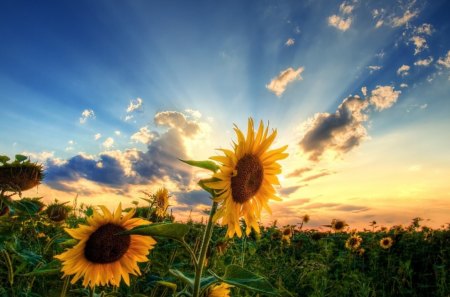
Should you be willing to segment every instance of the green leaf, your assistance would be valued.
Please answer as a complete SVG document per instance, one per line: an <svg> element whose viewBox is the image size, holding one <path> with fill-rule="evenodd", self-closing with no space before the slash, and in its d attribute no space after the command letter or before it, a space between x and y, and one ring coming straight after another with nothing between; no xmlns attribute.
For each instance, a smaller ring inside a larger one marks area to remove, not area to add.
<svg viewBox="0 0 450 297"><path fill-rule="evenodd" d="M139 226L129 230L119 233L120 234L133 234L137 235L158 236L165 237L177 240L182 241L184 237L189 231L190 227L188 225L179 223L160 223L158 224L154 224Z"/></svg>
<svg viewBox="0 0 450 297"><path fill-rule="evenodd" d="M186 160L178 159L181 161L192 166L193 166L209 170L215 172L217 172L220 168L215 162L208 160L202 161Z"/></svg>
<svg viewBox="0 0 450 297"><path fill-rule="evenodd" d="M201 278L200 286L201 296L203 292L205 292L206 289L215 283L219 281L218 280L215 276L211 276L207 277Z"/></svg>
<svg viewBox="0 0 450 297"><path fill-rule="evenodd" d="M177 285L174 283L166 281L159 281L155 282L163 286L167 287L171 289L175 292L177 288Z"/></svg>
<svg viewBox="0 0 450 297"><path fill-rule="evenodd" d="M194 279L186 276L180 271L176 269L169 269L169 273L171 274L188 285L192 288L194 287Z"/></svg>
<svg viewBox="0 0 450 297"><path fill-rule="evenodd" d="M263 277L241 267L237 265L232 264L227 266L225 271L225 275L222 277L215 275L215 273L209 270L210 273L215 276L223 282L245 289L269 295L279 296L279 292L269 283L267 279Z"/></svg>
<svg viewBox="0 0 450 297"><path fill-rule="evenodd" d="M16 154L15 157L15 162L20 163L25 161L29 158L28 157L20 154Z"/></svg>
<svg viewBox="0 0 450 297"><path fill-rule="evenodd" d="M58 274L60 273L60 269L58 268L55 268L51 269L38 269L28 273L24 274L21 275L23 276L35 276L52 275Z"/></svg>
<svg viewBox="0 0 450 297"><path fill-rule="evenodd" d="M4 164L5 165L10 159L9 157L4 155L0 155L0 163Z"/></svg>

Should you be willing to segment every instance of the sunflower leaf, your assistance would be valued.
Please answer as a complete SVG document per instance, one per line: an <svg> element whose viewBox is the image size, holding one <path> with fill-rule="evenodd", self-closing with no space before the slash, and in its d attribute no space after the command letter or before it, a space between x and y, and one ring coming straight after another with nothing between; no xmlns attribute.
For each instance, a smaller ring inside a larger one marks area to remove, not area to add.
<svg viewBox="0 0 450 297"><path fill-rule="evenodd" d="M223 277L220 277L210 270L209 271L211 274L219 279L223 282L238 287L256 292L262 293L268 295L279 296L280 294L277 289L276 289L269 283L267 279L263 277L241 267L235 264L231 264L226 267L225 273Z"/></svg>
<svg viewBox="0 0 450 297"><path fill-rule="evenodd" d="M209 170L215 172L216 172L221 168L214 162L209 160L199 161L190 160L186 160L178 159L181 161L192 166L193 166Z"/></svg>
<svg viewBox="0 0 450 297"><path fill-rule="evenodd" d="M175 292L177 288L177 285L174 283L166 281L159 281L155 282L163 286L167 287L171 289Z"/></svg>
<svg viewBox="0 0 450 297"><path fill-rule="evenodd" d="M185 235L189 232L190 228L188 225L179 223L160 223L158 224L143 225L134 228L120 233L121 234L131 234L138 235L155 236L159 236L173 239L177 240L182 241Z"/></svg>
<svg viewBox="0 0 450 297"><path fill-rule="evenodd" d="M171 274L188 285L192 288L194 287L194 279L187 276L182 272L176 269L169 269L169 273Z"/></svg>

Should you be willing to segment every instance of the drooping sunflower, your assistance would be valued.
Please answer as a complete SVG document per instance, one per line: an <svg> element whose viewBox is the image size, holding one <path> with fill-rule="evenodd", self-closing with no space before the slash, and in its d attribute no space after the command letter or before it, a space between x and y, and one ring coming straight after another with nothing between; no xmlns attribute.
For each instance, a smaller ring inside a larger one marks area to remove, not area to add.
<svg viewBox="0 0 450 297"><path fill-rule="evenodd" d="M277 175L281 173L281 165L276 162L285 158L289 155L285 152L287 145L277 149L269 150L278 132L274 130L269 135L269 129L261 121L257 130L255 132L253 118L248 118L248 128L246 138L238 126L234 127L237 137L237 143L233 142L233 150L221 149L224 155L209 158L221 163L220 170L212 176L220 181L205 183L208 187L215 190L216 194L215 201L221 203L214 217L214 222L222 218L222 224L228 226L227 237L233 237L235 233L240 238L242 234L238 219L243 216L246 224L246 235L250 234L252 228L259 234L260 230L258 223L263 208L272 213L268 204L269 199L282 200L277 196L273 185L280 185Z"/></svg>
<svg viewBox="0 0 450 297"><path fill-rule="evenodd" d="M232 286L225 283L219 283L221 284L212 285L209 289L208 294L207 292L207 297L229 297L230 295L230 288L234 286Z"/></svg>
<svg viewBox="0 0 450 297"><path fill-rule="evenodd" d="M156 193L154 195L156 202L156 215L161 218L165 216L167 209L169 205L169 193L167 189L163 187L163 188L158 189Z"/></svg>
<svg viewBox="0 0 450 297"><path fill-rule="evenodd" d="M347 240L345 244L345 247L350 250L357 250L360 246L362 242L362 238L359 235L353 234Z"/></svg>
<svg viewBox="0 0 450 297"><path fill-rule="evenodd" d="M284 229L282 234L283 234L281 239L283 243L290 244L292 236L293 236L292 229L289 225L288 227Z"/></svg>
<svg viewBox="0 0 450 297"><path fill-rule="evenodd" d="M390 237L385 237L381 239L379 243L380 243L380 246L384 249L389 249L393 244L393 239Z"/></svg>
<svg viewBox="0 0 450 297"><path fill-rule="evenodd" d="M345 221L341 220L333 219L331 224L331 228L336 232L338 232L343 231L346 226L348 226L348 225Z"/></svg>
<svg viewBox="0 0 450 297"><path fill-rule="evenodd" d="M157 242L152 237L137 235L116 235L120 232L131 229L137 226L149 224L151 222L138 218L132 218L134 209L122 216L122 209L120 204L113 214L104 206L100 206L103 212L103 215L95 210L93 216L87 219L88 225L82 225L74 229L64 229L75 239L80 240L74 247L54 257L62 261L62 270L64 276L75 275L70 283L74 284L83 276L83 286L108 285L119 286L122 277L126 284L130 286L129 274L140 275L140 270L136 262L148 262L147 255Z"/></svg>

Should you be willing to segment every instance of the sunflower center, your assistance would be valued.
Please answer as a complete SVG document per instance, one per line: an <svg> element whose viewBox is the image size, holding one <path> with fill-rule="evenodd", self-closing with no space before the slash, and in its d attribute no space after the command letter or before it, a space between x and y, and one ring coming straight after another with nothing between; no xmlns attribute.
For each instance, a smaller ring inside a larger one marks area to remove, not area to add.
<svg viewBox="0 0 450 297"><path fill-rule="evenodd" d="M131 239L130 235L115 235L118 233L126 230L124 227L110 223L100 226L94 233L93 231L86 243L84 254L87 260L96 263L110 263L119 260L127 251L130 245Z"/></svg>
<svg viewBox="0 0 450 297"><path fill-rule="evenodd" d="M258 157L250 154L246 154L238 162L236 166L237 175L232 177L231 180L232 197L235 202L243 204L256 194L260 187L263 181L263 166L261 162Z"/></svg>

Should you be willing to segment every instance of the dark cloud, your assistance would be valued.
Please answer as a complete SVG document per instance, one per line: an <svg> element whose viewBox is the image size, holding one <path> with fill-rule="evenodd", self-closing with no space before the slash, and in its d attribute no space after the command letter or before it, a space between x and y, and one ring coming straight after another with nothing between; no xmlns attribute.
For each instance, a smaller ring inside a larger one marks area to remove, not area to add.
<svg viewBox="0 0 450 297"><path fill-rule="evenodd" d="M286 175L286 178L299 177L301 177L303 174L304 173L312 170L312 168L308 167L303 167L305 168L301 168L297 169L290 173Z"/></svg>
<svg viewBox="0 0 450 297"><path fill-rule="evenodd" d="M357 96L352 96L345 99L339 106L335 113L319 113L314 116L310 125L299 143L300 148L307 154L309 159L313 161L319 161L323 154L328 151L332 151L340 155L345 154L361 144L361 142L367 138L367 131L363 123L368 120L371 110L375 109L379 111L389 108L397 101L400 91L394 91L394 88L390 86L377 86L365 100ZM367 108L370 106L374 107L371 109Z"/></svg>
<svg viewBox="0 0 450 297"><path fill-rule="evenodd" d="M370 208L362 206L354 205L342 205L337 207L336 207L333 209L340 211L351 212L355 213L362 212L370 210Z"/></svg>
<svg viewBox="0 0 450 297"><path fill-rule="evenodd" d="M297 191L299 188L304 187L306 186L304 185L298 185L300 186L296 186L286 187L279 190L279 193L285 196L287 196Z"/></svg>
<svg viewBox="0 0 450 297"><path fill-rule="evenodd" d="M347 97L338 108L336 112L332 114L326 113L320 113L315 115L311 126L307 131L302 139L299 143L300 147L305 153L309 154L309 159L317 162L324 152L328 150L332 150L341 153L347 152L357 145L366 137L367 133L365 128L362 124L368 117L362 113L369 105L368 100L363 100L358 97Z"/></svg>
<svg viewBox="0 0 450 297"><path fill-rule="evenodd" d="M156 115L155 120L158 124L170 127L164 134L154 134L155 138L148 144L146 152L134 150L127 150L123 152L107 152L100 154L97 160L81 155L74 156L64 163L57 163L51 160L47 161L45 183L56 190L74 190L67 185L82 178L116 188L124 187L130 184L148 184L153 181L167 178L176 183L181 189L185 189L190 183L192 176L191 168L183 163L178 159L187 159L184 137L193 136L200 130L196 123L187 121L183 114L175 112L163 112Z"/></svg>
<svg viewBox="0 0 450 297"><path fill-rule="evenodd" d="M324 176L330 175L333 173L328 171L324 171L322 172L317 174L311 175L302 179L302 182L305 182L317 179Z"/></svg>
<svg viewBox="0 0 450 297"><path fill-rule="evenodd" d="M305 209L322 209L324 208L335 211L351 212L355 213L362 212L370 210L370 208L364 206L347 204L333 203L313 203L302 207Z"/></svg>
<svg viewBox="0 0 450 297"><path fill-rule="evenodd" d="M186 192L178 192L174 193L176 200L179 204L186 205L194 206L194 207L200 204L207 205L211 205L211 201L212 201L209 194L203 190L192 190L194 191Z"/></svg>

